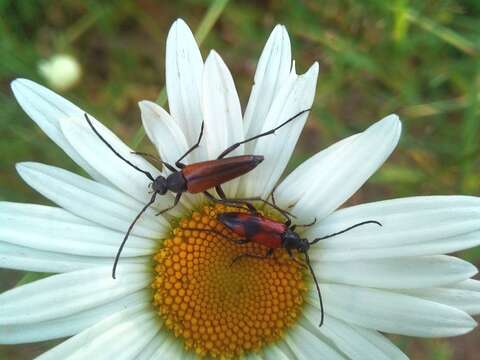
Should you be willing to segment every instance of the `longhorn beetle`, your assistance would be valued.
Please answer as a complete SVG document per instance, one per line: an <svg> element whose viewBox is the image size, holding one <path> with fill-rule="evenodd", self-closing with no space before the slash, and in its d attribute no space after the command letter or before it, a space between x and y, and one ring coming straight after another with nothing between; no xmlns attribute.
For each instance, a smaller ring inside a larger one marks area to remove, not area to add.
<svg viewBox="0 0 480 360"><path fill-rule="evenodd" d="M304 254L306 263L315 283L319 299L321 314L321 318L319 326L322 326L324 321L324 309L320 289L308 255L308 251L310 246L322 240L336 236L363 225L370 224L375 224L382 226L380 222L373 220L364 221L351 226L343 230L308 241L308 239L303 238L295 231L297 227L308 227L315 224L316 218L312 223L304 225L292 225L291 221L288 217L286 222L282 223L255 213L229 212L221 213L216 217L220 222L234 233L241 238L232 241L238 244L242 244L253 242L263 245L268 248L266 255L249 254L247 253L239 255L233 259L232 265L239 260L246 257L258 259L265 259L273 256L274 250L280 248L284 248L287 252L292 260L303 266L293 255L292 250L296 250ZM223 234L215 230L204 229L199 231L211 232L225 238Z"/></svg>
<svg viewBox="0 0 480 360"><path fill-rule="evenodd" d="M152 157L172 172L166 177L160 175L155 178L151 173L138 167L117 152L102 136L94 126L88 115L85 112L85 118L92 130L107 147L118 157L134 169L146 175L151 182L150 186L153 193L151 198L132 221L124 237L116 255L111 276L115 279L116 268L122 251L133 227L141 216L155 201L157 195L163 195L168 191L176 193L175 200L171 206L160 211L157 215L162 214L176 206L184 192L195 193L203 192L211 201L237 206L242 205L247 206L250 211L255 212L255 208L247 201L260 201L271 206L286 216L286 212L268 201L258 197L235 199L228 199L220 185L253 170L264 158L260 155L243 155L224 158L241 145L262 137L269 135L310 110L306 109L291 117L281 124L270 130L233 144L223 151L215 160L205 161L187 165L181 162L184 158L199 146L203 135L204 123L203 121L197 142L180 157L175 163L176 167L149 154L134 152L134 154ZM220 199L216 198L206 190L214 187Z"/></svg>

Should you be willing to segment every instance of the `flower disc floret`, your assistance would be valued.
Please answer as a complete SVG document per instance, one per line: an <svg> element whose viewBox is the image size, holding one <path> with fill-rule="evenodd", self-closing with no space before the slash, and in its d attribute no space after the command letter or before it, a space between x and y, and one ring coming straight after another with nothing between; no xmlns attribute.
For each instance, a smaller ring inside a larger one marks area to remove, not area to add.
<svg viewBox="0 0 480 360"><path fill-rule="evenodd" d="M177 337L183 338L187 348L202 356L225 357L235 357L249 351L259 350L265 345L281 338L286 328L293 324L300 314L306 290L304 269L287 257L283 250L278 250L274 258L262 259L245 258L233 263L237 256L245 253L263 255L267 250L264 246L252 243L244 244L234 243L237 237L216 220L217 214L228 210L222 206L213 207L207 206L180 222L155 256L155 278L152 284L154 291L154 304L167 327L172 330Z"/></svg>

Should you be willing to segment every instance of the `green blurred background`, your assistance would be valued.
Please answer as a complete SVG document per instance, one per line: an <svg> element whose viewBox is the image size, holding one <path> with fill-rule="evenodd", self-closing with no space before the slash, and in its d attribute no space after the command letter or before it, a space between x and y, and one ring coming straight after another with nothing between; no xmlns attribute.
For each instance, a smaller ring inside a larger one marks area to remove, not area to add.
<svg viewBox="0 0 480 360"><path fill-rule="evenodd" d="M38 63L58 53L67 53L75 57L83 69L83 75L75 86L60 93L104 122L129 144L136 144L140 138L138 100L157 99L165 82L164 63L166 33L173 21L180 16L196 31L204 57L212 47L219 52L232 71L243 106L248 98L257 59L272 28L278 23L285 24L289 30L298 72L302 72L314 61L320 61L320 76L313 110L291 163L290 169L329 144L364 128L373 122L393 112L398 113L403 120L404 130L400 145L388 162L350 202L355 203L402 196L440 194L477 194L480 180L479 126L480 74L480 2L476 0L464 1L326 1L228 1L186 0L173 2L148 0L130 1L16 1L0 0L0 186L0 200L48 203L24 184L15 173L14 164L21 161L37 161L79 171L60 149L56 147L22 111L14 100L9 87L10 81L17 77L25 77L46 84L38 70ZM477 359L480 348L480 330L466 336L445 340L418 340L397 337L393 340L414 359ZM50 347L52 343L0 347L0 359L29 359ZM0 292L15 285L24 274L0 269ZM480 265L480 248L459 255ZM140 142L139 149L153 151L145 139Z"/></svg>

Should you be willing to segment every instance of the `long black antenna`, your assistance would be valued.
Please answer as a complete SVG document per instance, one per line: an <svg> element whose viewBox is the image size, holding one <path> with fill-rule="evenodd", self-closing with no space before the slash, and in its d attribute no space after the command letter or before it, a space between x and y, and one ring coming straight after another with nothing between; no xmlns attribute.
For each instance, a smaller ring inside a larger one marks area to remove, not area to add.
<svg viewBox="0 0 480 360"><path fill-rule="evenodd" d="M155 180L151 173L147 171L141 169L132 163L117 152L102 136L93 125L90 119L86 113L84 114L87 121L89 125L94 132L100 139L114 154L136 170L145 174L149 179L153 181Z"/></svg>
<svg viewBox="0 0 480 360"><path fill-rule="evenodd" d="M381 226L383 225L379 222L374 220L370 220L368 221L360 222L341 231L331 234L318 238L316 238L309 243L311 245L317 243L318 241L333 237L341 234L351 230L357 227L368 224L375 224Z"/></svg>
<svg viewBox="0 0 480 360"><path fill-rule="evenodd" d="M319 285L315 274L310 262L310 260L307 252L304 252L306 260L308 266L315 283L319 299L321 314L321 318L319 326L320 327L323 325L324 321L324 310L322 298Z"/></svg>
<svg viewBox="0 0 480 360"><path fill-rule="evenodd" d="M154 203L156 198L157 194L158 193L154 192L149 202L145 205L132 222L129 227L127 231L117 252L114 262L112 272L112 278L116 280L116 270L120 257L122 251L125 245L130 233L133 228L133 227L138 220L145 211L146 211L148 207Z"/></svg>
<svg viewBox="0 0 480 360"><path fill-rule="evenodd" d="M220 159L230 153L241 145L262 137L272 134L273 134L278 130L303 114L310 111L312 109L310 108L301 111L288 119L281 124L274 128L270 130L254 136L246 139L240 142L238 142L232 145L226 149L219 155L217 159Z"/></svg>

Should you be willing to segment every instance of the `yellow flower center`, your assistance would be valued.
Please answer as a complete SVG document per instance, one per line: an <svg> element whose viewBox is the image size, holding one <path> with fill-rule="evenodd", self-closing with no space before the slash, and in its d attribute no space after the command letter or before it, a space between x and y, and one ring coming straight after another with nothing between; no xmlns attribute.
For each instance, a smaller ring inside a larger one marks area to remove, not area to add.
<svg viewBox="0 0 480 360"><path fill-rule="evenodd" d="M239 211L218 205L214 207L206 206L200 211L193 213L190 218L184 218L172 232L172 237L165 240L162 247L155 255L155 276L152 286L154 290L154 304L167 327L172 330L177 337L183 338L186 348L200 355L225 358L236 357L250 351L255 351L280 338L287 327L293 324L299 315L307 288L304 279L304 270L288 257L284 249L278 249L272 258L264 259L243 258L233 263L237 256L246 253L250 254L265 255L268 248L256 243L238 244L233 241L239 238L217 220L217 214L228 211Z"/></svg>

